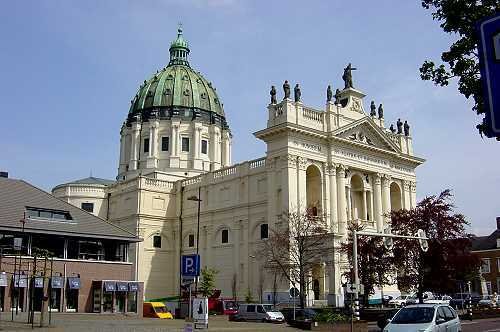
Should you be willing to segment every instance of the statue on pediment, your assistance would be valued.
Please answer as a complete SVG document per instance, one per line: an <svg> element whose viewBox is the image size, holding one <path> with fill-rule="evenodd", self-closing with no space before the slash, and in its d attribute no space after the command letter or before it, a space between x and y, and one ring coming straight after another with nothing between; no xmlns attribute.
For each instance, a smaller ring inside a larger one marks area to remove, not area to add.
<svg viewBox="0 0 500 332"><path fill-rule="evenodd" d="M399 117L396 124L397 126L397 134L402 134L403 132L403 124L400 119Z"/></svg>
<svg viewBox="0 0 500 332"><path fill-rule="evenodd" d="M327 102L331 102L333 95L333 93L330 85L328 85L327 90Z"/></svg>
<svg viewBox="0 0 500 332"><path fill-rule="evenodd" d="M271 100L271 104L276 104L277 102L276 94L277 94L275 86L273 85L271 88L270 92Z"/></svg>
<svg viewBox="0 0 500 332"><path fill-rule="evenodd" d="M410 134L410 127L407 121L405 119L404 126L404 134L405 136L409 136Z"/></svg>
<svg viewBox="0 0 500 332"><path fill-rule="evenodd" d="M340 90L338 89L336 89L335 98L335 104L338 105L340 104Z"/></svg>
<svg viewBox="0 0 500 332"><path fill-rule="evenodd" d="M286 79L283 85L284 95L284 99L289 99L290 97L290 86L287 80Z"/></svg>
<svg viewBox="0 0 500 332"><path fill-rule="evenodd" d="M396 131L394 127L394 124L391 124L389 130L392 131L390 132L394 134Z"/></svg>
<svg viewBox="0 0 500 332"><path fill-rule="evenodd" d="M296 102L300 102L301 98L301 90L299 86L299 84L296 84L294 88L294 101Z"/></svg>
<svg viewBox="0 0 500 332"><path fill-rule="evenodd" d="M378 117L379 119L383 119L384 117L384 112L382 104L380 104L378 108Z"/></svg>
<svg viewBox="0 0 500 332"><path fill-rule="evenodd" d="M371 112L370 110L370 116L375 117L376 115L376 106L374 101L371 101L370 108Z"/></svg>
<svg viewBox="0 0 500 332"><path fill-rule="evenodd" d="M357 68L353 68L351 64L350 62L346 68L344 68L344 72L342 76L342 78L344 81L345 85L345 89L352 88L353 88L352 72L353 70L357 70Z"/></svg>

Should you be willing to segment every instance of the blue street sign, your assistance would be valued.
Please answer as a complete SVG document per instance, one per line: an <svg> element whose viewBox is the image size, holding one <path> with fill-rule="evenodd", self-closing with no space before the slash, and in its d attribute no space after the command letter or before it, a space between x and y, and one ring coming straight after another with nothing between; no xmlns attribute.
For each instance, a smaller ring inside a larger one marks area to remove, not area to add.
<svg viewBox="0 0 500 332"><path fill-rule="evenodd" d="M496 137L500 136L500 12L494 16L486 18L477 23L477 27L479 38L478 48L479 54L484 103L486 112L485 121L486 128L485 133L488 137Z"/></svg>
<svg viewBox="0 0 500 332"><path fill-rule="evenodd" d="M182 276L185 276L196 277L200 275L200 256L198 255L183 255L182 258Z"/></svg>

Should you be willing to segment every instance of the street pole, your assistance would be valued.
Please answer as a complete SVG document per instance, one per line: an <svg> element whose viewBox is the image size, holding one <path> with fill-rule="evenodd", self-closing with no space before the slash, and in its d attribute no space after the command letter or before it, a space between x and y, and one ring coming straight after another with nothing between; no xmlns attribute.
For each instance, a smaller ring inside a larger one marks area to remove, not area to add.
<svg viewBox="0 0 500 332"><path fill-rule="evenodd" d="M355 305L354 309L354 313L356 321L360 320L359 319L359 289L360 291L359 282L358 268L357 253L357 232L355 229L353 232L353 254L354 276L354 281L356 289L355 288L354 299L354 305Z"/></svg>
<svg viewBox="0 0 500 332"><path fill-rule="evenodd" d="M198 189L198 196L197 203L198 201L197 218L197 235L196 254L198 257L199 253L199 242L200 224L200 220L201 200L201 185ZM198 281L199 277L196 277L195 280L195 292L196 298L198 294L197 289L198 285Z"/></svg>

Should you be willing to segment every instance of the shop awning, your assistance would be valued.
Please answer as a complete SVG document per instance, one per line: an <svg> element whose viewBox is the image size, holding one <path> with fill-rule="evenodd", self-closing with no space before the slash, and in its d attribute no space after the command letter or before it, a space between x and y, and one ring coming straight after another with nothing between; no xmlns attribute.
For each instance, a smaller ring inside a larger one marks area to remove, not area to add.
<svg viewBox="0 0 500 332"><path fill-rule="evenodd" d="M0 287L6 287L8 285L7 282L7 276L5 272L1 273L0 274Z"/></svg>
<svg viewBox="0 0 500 332"><path fill-rule="evenodd" d="M80 289L80 278L78 277L68 277L68 283L69 289Z"/></svg>
<svg viewBox="0 0 500 332"><path fill-rule="evenodd" d="M63 288L63 277L57 276L53 276L51 280L51 288L55 289L59 289Z"/></svg>
<svg viewBox="0 0 500 332"><path fill-rule="evenodd" d="M27 276L25 275L20 275L16 274L18 275L14 275L14 287L19 288L26 288L27 286Z"/></svg>
<svg viewBox="0 0 500 332"><path fill-rule="evenodd" d="M137 292L139 290L139 286L137 282L129 282L128 285L129 291L132 292Z"/></svg>
<svg viewBox="0 0 500 332"><path fill-rule="evenodd" d="M104 281L104 291L108 292L112 292L116 290L116 282L114 281Z"/></svg>
<svg viewBox="0 0 500 332"><path fill-rule="evenodd" d="M43 288L43 284L44 278L42 277L36 277L34 280L34 287L37 288Z"/></svg>
<svg viewBox="0 0 500 332"><path fill-rule="evenodd" d="M119 291L124 292L128 291L128 283L126 282L117 281L116 284L116 290Z"/></svg>

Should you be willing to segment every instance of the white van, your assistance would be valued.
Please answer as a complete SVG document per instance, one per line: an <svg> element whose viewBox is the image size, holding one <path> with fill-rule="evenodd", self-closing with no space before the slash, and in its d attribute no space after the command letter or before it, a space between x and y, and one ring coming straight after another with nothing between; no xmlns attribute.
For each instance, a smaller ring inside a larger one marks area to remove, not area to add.
<svg viewBox="0 0 500 332"><path fill-rule="evenodd" d="M245 303L243 304L239 304L238 313L234 315L234 320L239 321L245 321L249 320L267 322L284 322L284 316L278 309L273 309L271 304L261 304Z"/></svg>

